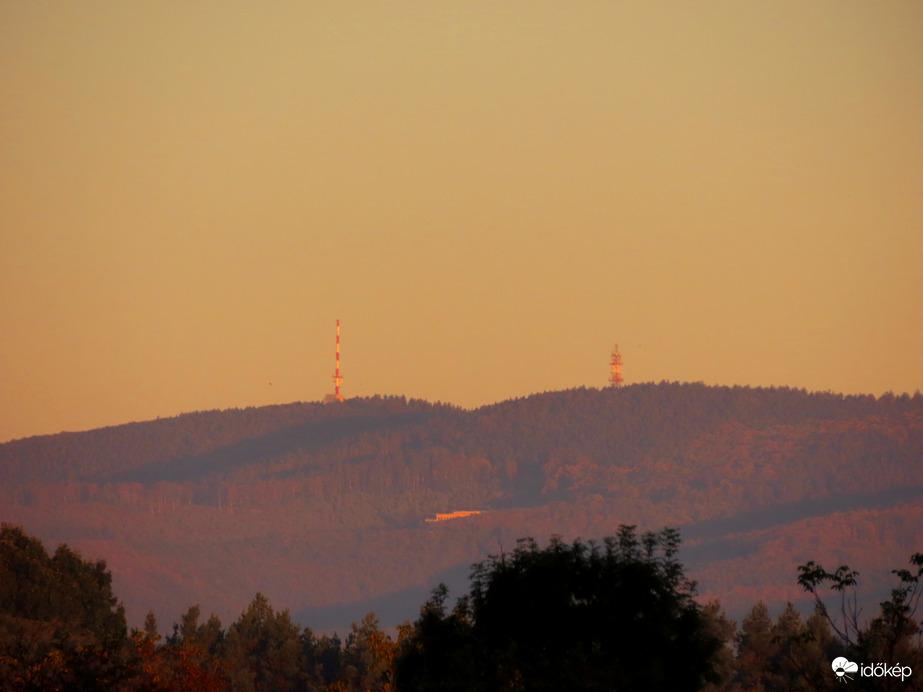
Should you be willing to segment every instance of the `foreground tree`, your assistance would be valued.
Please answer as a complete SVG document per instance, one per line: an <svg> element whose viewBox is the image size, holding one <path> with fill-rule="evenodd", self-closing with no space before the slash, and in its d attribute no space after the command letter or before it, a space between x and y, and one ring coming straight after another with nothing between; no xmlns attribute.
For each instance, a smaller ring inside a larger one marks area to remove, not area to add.
<svg viewBox="0 0 923 692"><path fill-rule="evenodd" d="M736 622L728 619L722 608L719 601L713 600L703 605L702 612L705 622L705 634L722 643L712 658L712 667L714 674L702 690L706 692L717 692L724 689L727 682L733 678L736 668L735 650L733 646L737 632Z"/></svg>
<svg viewBox="0 0 923 692"><path fill-rule="evenodd" d="M275 692L286 692L297 688L306 664L299 627L293 623L287 610L276 612L263 594L258 592L247 608L230 628L224 645L225 659L231 666L230 674L231 688L234 692L255 692L263 690Z"/></svg>
<svg viewBox="0 0 923 692"><path fill-rule="evenodd" d="M813 561L799 567L798 583L813 597L816 614L826 620L838 637L842 653L849 661L870 664L881 664L888 669L899 665L914 671L909 680L896 679L892 676L884 676L880 679L862 682L870 689L923 690L923 632L917 613L923 592L923 553L915 553L910 558L910 567L891 571L899 579L888 600L881 602L879 615L866 624L860 622L856 595L854 589L858 584L859 573L842 564L835 572L829 572ZM839 613L831 612L823 598L822 590L825 585L839 596Z"/></svg>
<svg viewBox="0 0 923 692"><path fill-rule="evenodd" d="M353 682L352 688L369 692L388 692L392 689L391 682L393 676L394 642L381 630L378 618L372 613L367 613L360 624L352 623L352 630L348 638L345 653L349 676Z"/></svg>
<svg viewBox="0 0 923 692"><path fill-rule="evenodd" d="M445 613L443 592L436 592L403 642L396 672L397 689L539 690L698 690L715 677L713 661L723 642L711 633L701 609L693 600L694 586L675 557L680 543L678 532L672 529L637 536L634 526L621 526L617 536L597 542L567 544L555 537L545 549L530 538L520 541L513 553L492 556L474 568L470 598L462 599L450 615Z"/></svg>
<svg viewBox="0 0 923 692"><path fill-rule="evenodd" d="M4 524L0 528L0 690L108 689L129 677L130 654L124 611L111 590L111 576L103 561L92 562L83 560L79 554L62 544L50 556L39 539L26 535L21 527Z"/></svg>
<svg viewBox="0 0 923 692"><path fill-rule="evenodd" d="M835 640L826 621L820 615L814 614L805 622L790 602L774 623L765 605L761 602L756 604L742 621L740 630L736 637L736 659L728 683L715 689L731 692L748 692L755 689L764 692L816 692L833 688L837 682L829 663L842 651Z"/></svg>
<svg viewBox="0 0 923 692"><path fill-rule="evenodd" d="M398 651L395 666L395 690L421 692L432 690L444 692L477 692L488 688L481 669L482 644L476 640L468 608L468 598L462 598L451 613L446 612L445 604L448 594L446 586L442 584L433 591L430 599L422 606L419 619L412 625L404 625L399 628Z"/></svg>
<svg viewBox="0 0 923 692"><path fill-rule="evenodd" d="M174 624L174 633L162 644L155 616L149 611L142 631L132 631L131 638L137 657L135 677L126 689L132 692L179 692L193 689L202 692L223 692L228 686L228 666L220 659L218 647L223 638L220 621L214 614L205 625L198 625L200 610L198 605L193 605L181 619L182 625Z"/></svg>
<svg viewBox="0 0 923 692"><path fill-rule="evenodd" d="M119 689L134 692L184 692L191 689L200 692L224 692L228 687L226 666L194 640L170 641L158 647L159 635L152 636L148 631L141 632L135 631L131 636L137 658L136 672L130 684Z"/></svg>

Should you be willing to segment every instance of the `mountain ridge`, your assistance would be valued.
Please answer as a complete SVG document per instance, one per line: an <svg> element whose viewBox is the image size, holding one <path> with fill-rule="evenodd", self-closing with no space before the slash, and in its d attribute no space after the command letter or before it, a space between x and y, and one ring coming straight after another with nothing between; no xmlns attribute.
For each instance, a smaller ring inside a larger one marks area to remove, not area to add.
<svg viewBox="0 0 923 692"><path fill-rule="evenodd" d="M371 397L327 405L312 402L183 414L174 418L0 443L0 516L47 540L66 542L108 562L131 619L137 622L149 608L168 623L195 602L230 621L258 590L297 614L348 613L350 604L387 603L388 594L417 594L434 586L433 578L474 562L525 535L601 538L627 522L653 531L667 525L680 527L705 595L717 595L735 613L753 593L766 593L768 602L801 597L794 587L796 565L809 559L870 562L867 573L887 573L923 545L913 523L923 518L923 396L848 396L784 388L712 387L697 383L650 383L598 390L582 388L537 394L470 410L401 397ZM476 516L429 525L425 518L461 509L490 510ZM813 526L826 526L830 536L807 536ZM851 535L864 554L837 539ZM874 516L875 528L851 526ZM403 608L413 618L419 600Z"/></svg>

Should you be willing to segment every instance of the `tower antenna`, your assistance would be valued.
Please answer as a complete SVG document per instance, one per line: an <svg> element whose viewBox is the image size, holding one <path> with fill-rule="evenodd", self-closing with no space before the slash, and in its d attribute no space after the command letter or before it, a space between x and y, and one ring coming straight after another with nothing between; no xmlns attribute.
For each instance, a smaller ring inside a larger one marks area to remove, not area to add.
<svg viewBox="0 0 923 692"><path fill-rule="evenodd" d="M344 399L340 392L340 386L342 382L342 378L340 375L340 321L338 318L336 325L337 325L336 334L336 368L333 377L335 388L334 394L329 394L325 396L324 403L330 403L336 401L342 402Z"/></svg>
<svg viewBox="0 0 923 692"><path fill-rule="evenodd" d="M620 386L623 381L622 368L622 357L619 351L617 343L612 351L610 363L611 370L609 379L611 386L617 387Z"/></svg>

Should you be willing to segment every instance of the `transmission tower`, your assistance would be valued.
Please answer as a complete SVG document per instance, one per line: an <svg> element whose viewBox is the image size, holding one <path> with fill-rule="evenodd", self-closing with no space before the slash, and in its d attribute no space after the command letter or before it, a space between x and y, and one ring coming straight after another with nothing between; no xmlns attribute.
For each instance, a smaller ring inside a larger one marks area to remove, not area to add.
<svg viewBox="0 0 923 692"><path fill-rule="evenodd" d="M340 386L342 382L342 378L340 375L340 322L338 318L336 325L336 368L333 377L335 388L334 394L327 394L324 399L324 403L330 403L336 401L342 402L344 399L340 392Z"/></svg>
<svg viewBox="0 0 923 692"><path fill-rule="evenodd" d="M611 386L617 387L620 386L623 381L622 366L622 355L619 353L618 344L616 344L611 354L610 367L611 367L609 380Z"/></svg>

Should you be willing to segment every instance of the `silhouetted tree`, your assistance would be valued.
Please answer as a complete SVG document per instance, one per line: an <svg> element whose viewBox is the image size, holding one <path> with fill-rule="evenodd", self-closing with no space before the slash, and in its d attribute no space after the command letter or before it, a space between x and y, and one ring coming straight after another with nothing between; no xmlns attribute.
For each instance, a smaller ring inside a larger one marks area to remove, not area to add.
<svg viewBox="0 0 923 692"><path fill-rule="evenodd" d="M772 636L772 619L764 603L759 601L742 621L741 630L737 638L737 669L735 677L736 685L733 689L746 690L765 690L770 689L771 661L775 654L776 648Z"/></svg>
<svg viewBox="0 0 923 692"><path fill-rule="evenodd" d="M829 572L813 561L799 567L798 583L813 597L816 614L826 620L839 638L845 656L852 662L881 663L891 667L901 664L916 672L923 671L923 631L916 617L923 590L923 553L915 553L910 558L910 568L892 570L900 582L892 591L889 599L880 603L879 615L866 624L861 622L854 589L857 585L859 573L842 564L835 572ZM923 690L923 676L917 674L908 681L883 675L880 679L862 680L867 689ZM839 615L832 614L820 592L825 585L840 595Z"/></svg>
<svg viewBox="0 0 923 692"><path fill-rule="evenodd" d="M419 619L411 626L400 627L397 658L395 665L395 688L402 691L415 692L439 691L444 692L477 692L488 688L482 667L484 662L480 644L475 638L466 597L461 599L451 613L446 612L445 603L448 593L446 586L442 583L433 591L429 600L422 606Z"/></svg>
<svg viewBox="0 0 923 692"><path fill-rule="evenodd" d="M351 667L357 689L370 692L386 692L391 689L392 667L395 650L394 642L381 630L378 618L372 613L367 613L359 625L353 623L351 632L347 642L346 653L347 663Z"/></svg>
<svg viewBox="0 0 923 692"><path fill-rule="evenodd" d="M435 689L454 689L515 690L698 690L715 675L713 660L723 642L708 630L700 607L693 599L694 586L675 557L679 546L679 533L671 529L637 536L634 526L621 526L616 537L606 538L601 544L576 541L570 545L554 537L545 549L530 538L519 541L513 553L492 556L474 567L470 603L464 598L450 615L445 614L443 593L436 592L404 643L397 668L398 690L421 690L430 681Z"/></svg>
<svg viewBox="0 0 923 692"><path fill-rule="evenodd" d="M705 634L723 643L712 658L712 664L715 675L704 687L705 692L715 692L726 689L725 685L733 678L736 667L735 653L733 647L737 631L736 623L727 618L718 600L712 600L704 605L702 609Z"/></svg>
<svg viewBox="0 0 923 692"><path fill-rule="evenodd" d="M231 666L231 690L245 692L263 691L284 692L297 689L301 672L306 668L299 628L292 622L288 611L275 612L264 595L259 592L237 621L230 627L224 647L226 660Z"/></svg>
<svg viewBox="0 0 923 692"><path fill-rule="evenodd" d="M112 593L111 576L103 561L89 562L62 543L50 557L39 539L27 535L21 527L4 524L0 528L0 690L107 689L129 676L129 651L124 610Z"/></svg>

